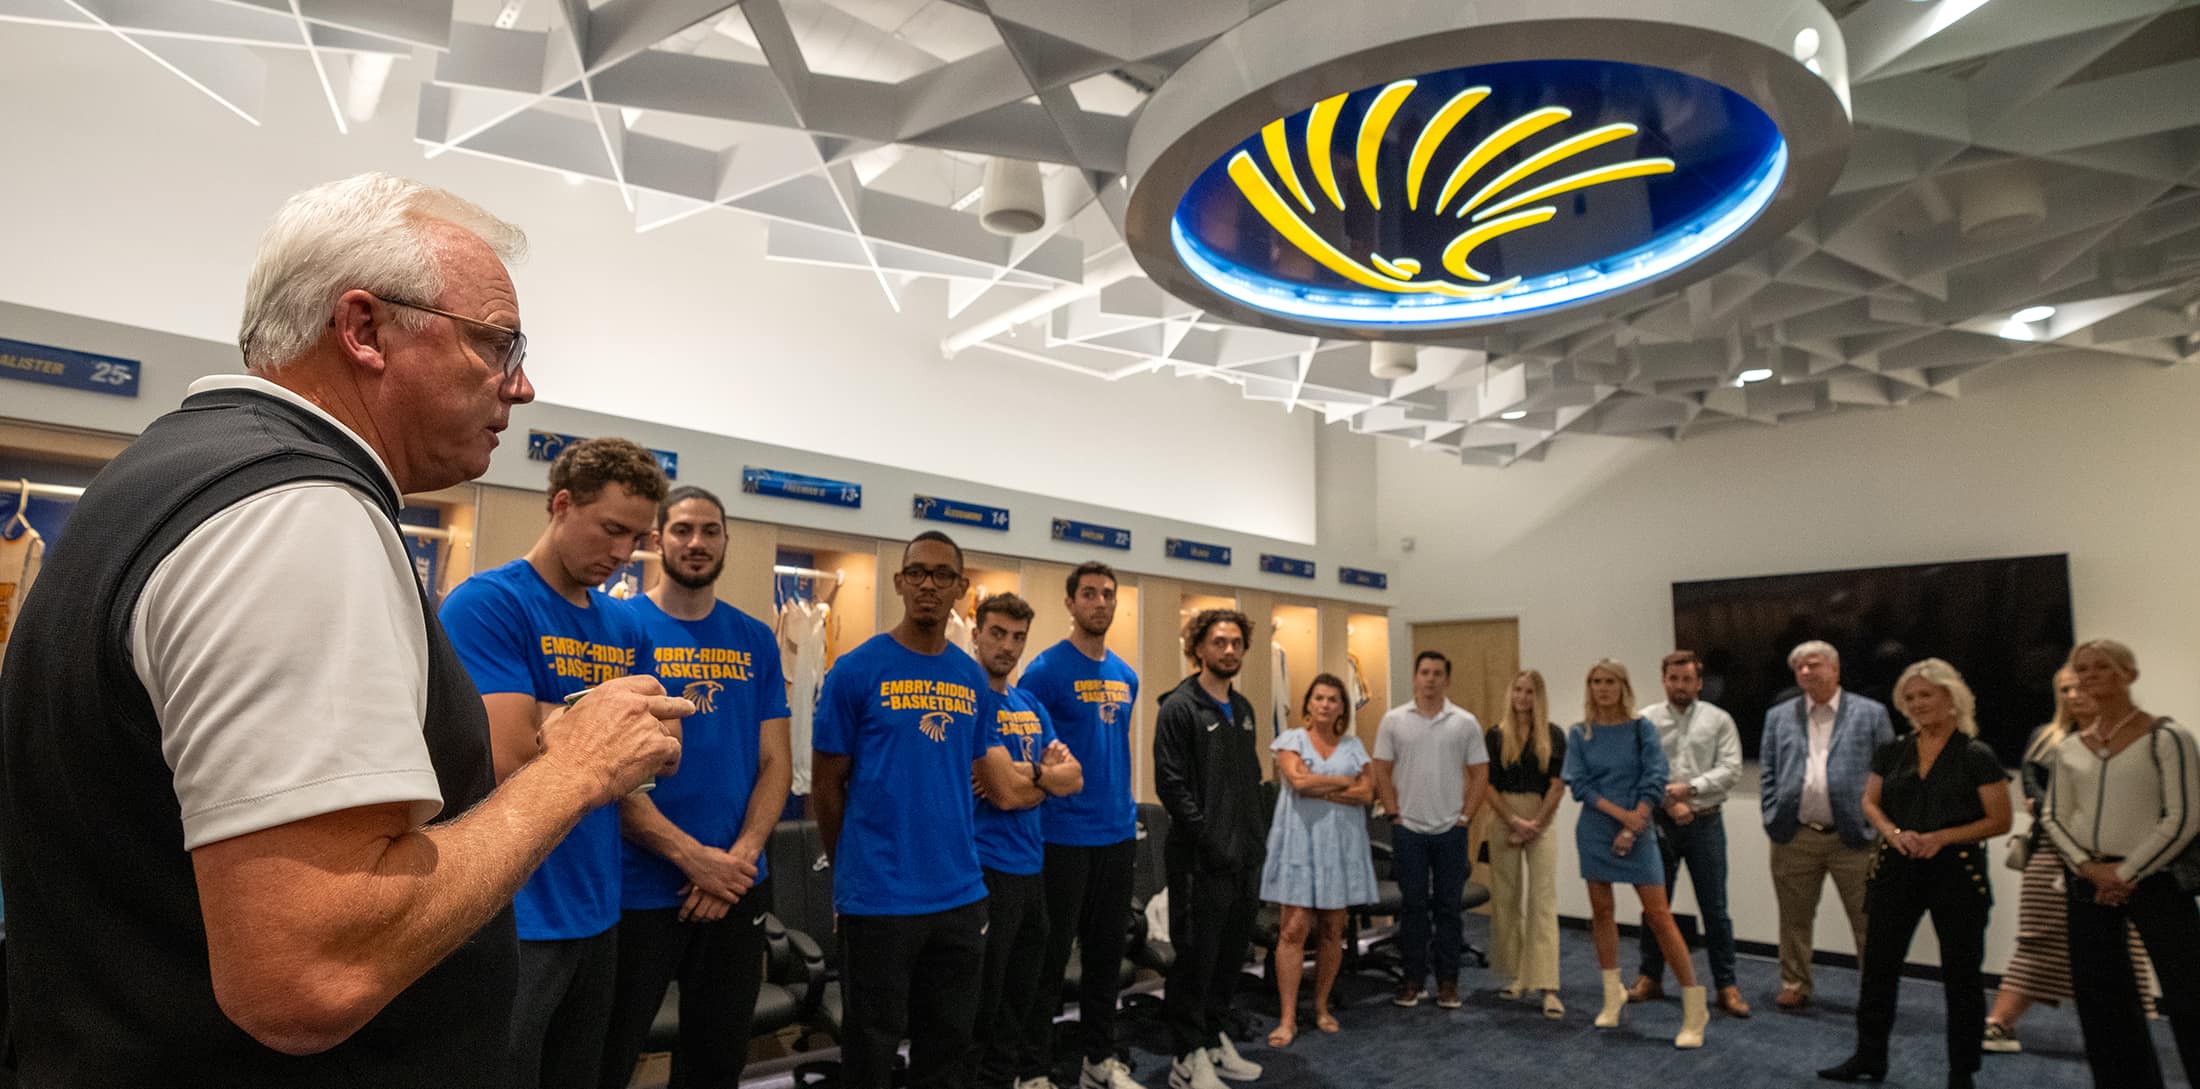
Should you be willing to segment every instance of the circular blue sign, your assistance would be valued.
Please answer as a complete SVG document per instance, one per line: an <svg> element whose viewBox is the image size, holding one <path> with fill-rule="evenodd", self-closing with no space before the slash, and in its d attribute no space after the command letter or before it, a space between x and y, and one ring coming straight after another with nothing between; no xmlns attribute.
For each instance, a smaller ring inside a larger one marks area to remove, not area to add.
<svg viewBox="0 0 2200 1089"><path fill-rule="evenodd" d="M1324 324L1419 328L1475 324L1561 308L1643 285L1710 253L1749 224L1775 198L1787 168L1787 147L1777 126L1757 105L1720 85L1666 69L1607 61L1515 61L1454 69L1341 94L1265 125L1204 170L1187 189L1170 220L1170 239L1185 268L1213 290L1258 310Z"/></svg>

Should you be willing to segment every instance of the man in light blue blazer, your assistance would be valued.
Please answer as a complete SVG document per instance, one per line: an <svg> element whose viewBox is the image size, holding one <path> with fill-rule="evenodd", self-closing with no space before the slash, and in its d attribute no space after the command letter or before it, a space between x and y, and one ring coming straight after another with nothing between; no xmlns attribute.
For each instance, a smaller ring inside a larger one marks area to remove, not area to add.
<svg viewBox="0 0 2200 1089"><path fill-rule="evenodd" d="M1772 846L1770 862L1779 915L1779 958L1782 986L1775 1005L1791 1012L1808 1004L1812 993L1811 961L1816 913L1826 877L1832 877L1851 925L1855 951L1861 956L1865 931L1865 887L1877 833L1862 814L1862 800L1874 752L1895 737L1886 706L1840 687L1839 653L1826 642L1813 640L1796 646L1787 659L1802 693L1773 707L1766 716L1761 748L1761 811Z"/></svg>

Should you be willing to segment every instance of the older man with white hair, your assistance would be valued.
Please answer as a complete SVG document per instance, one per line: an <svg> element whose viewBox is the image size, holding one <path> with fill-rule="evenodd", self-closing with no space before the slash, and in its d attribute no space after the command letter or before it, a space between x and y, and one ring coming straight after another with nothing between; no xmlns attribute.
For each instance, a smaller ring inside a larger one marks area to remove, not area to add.
<svg viewBox="0 0 2200 1089"><path fill-rule="evenodd" d="M1760 792L1763 821L1772 842L1770 864L1778 909L1781 989L1776 998L1778 1008L1792 1012L1808 1004L1812 993L1811 965L1817 909L1826 877L1831 876L1850 922L1856 952L1861 959L1865 933L1865 891L1877 835L1861 807L1874 753L1895 736L1886 706L1840 687L1839 653L1828 643L1814 640L1797 645L1787 658L1801 692L1767 711L1762 739Z"/></svg>
<svg viewBox="0 0 2200 1089"><path fill-rule="evenodd" d="M612 681L540 726L541 755L497 787L483 704L415 580L396 522L403 494L451 486L483 474L513 406L531 401L516 295L504 266L524 245L520 231L447 192L373 173L321 186L290 199L263 240L248 286L241 342L248 374L201 379L90 485L21 617L0 681L0 868L8 909L13 1041L25 1087L191 1085L263 1087L501 1085L515 984L514 890L586 812L623 797L678 754L677 720L693 711L646 676Z"/></svg>

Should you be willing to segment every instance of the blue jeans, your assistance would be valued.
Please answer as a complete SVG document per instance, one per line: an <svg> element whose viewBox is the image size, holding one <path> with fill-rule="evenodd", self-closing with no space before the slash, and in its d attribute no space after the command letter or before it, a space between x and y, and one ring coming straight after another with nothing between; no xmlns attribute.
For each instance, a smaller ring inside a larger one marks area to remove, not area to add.
<svg viewBox="0 0 2200 1089"><path fill-rule="evenodd" d="M1462 895L1468 872L1467 828L1458 826L1437 835L1418 834L1400 825L1393 830L1393 873L1402 891L1403 915L1398 926L1406 979L1418 988L1428 976L1432 961L1437 984L1457 983L1463 946Z"/></svg>
<svg viewBox="0 0 2200 1089"><path fill-rule="evenodd" d="M1734 932L1727 904L1727 841L1721 814L1714 812L1683 827L1659 811L1655 817L1669 903L1672 899L1680 866L1685 861L1701 915L1701 921L1714 987L1721 988L1736 985ZM1641 974L1655 980L1661 979L1666 965L1653 933L1646 926L1641 933Z"/></svg>

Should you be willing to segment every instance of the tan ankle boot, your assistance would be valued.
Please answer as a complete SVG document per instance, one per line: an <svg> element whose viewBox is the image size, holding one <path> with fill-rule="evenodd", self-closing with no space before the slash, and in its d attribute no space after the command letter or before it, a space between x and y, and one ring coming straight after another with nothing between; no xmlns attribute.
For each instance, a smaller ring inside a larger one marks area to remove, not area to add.
<svg viewBox="0 0 2200 1089"><path fill-rule="evenodd" d="M1615 969L1602 971L1603 1005L1594 1022L1596 1028L1610 1028L1619 1025L1620 1015L1628 1000L1626 988L1621 982L1621 973Z"/></svg>
<svg viewBox="0 0 2200 1089"><path fill-rule="evenodd" d="M1682 1026L1674 1041L1674 1047L1682 1049L1700 1048L1704 1045L1705 1032L1709 1019L1706 988L1701 986L1683 988L1682 1001L1684 1014Z"/></svg>

